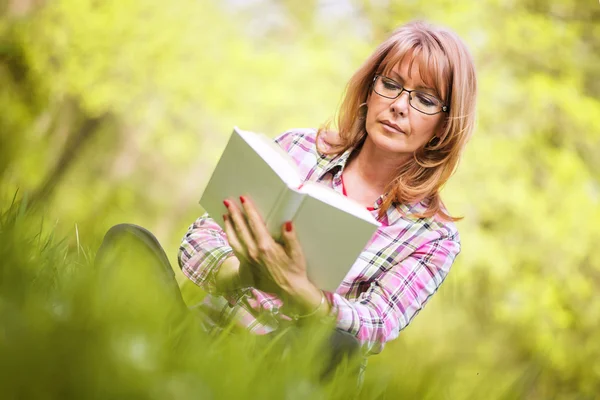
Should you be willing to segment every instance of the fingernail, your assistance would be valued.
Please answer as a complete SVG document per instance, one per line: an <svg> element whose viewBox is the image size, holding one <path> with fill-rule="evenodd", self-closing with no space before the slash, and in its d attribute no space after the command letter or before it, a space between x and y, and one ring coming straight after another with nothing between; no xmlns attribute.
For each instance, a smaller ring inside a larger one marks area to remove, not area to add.
<svg viewBox="0 0 600 400"><path fill-rule="evenodd" d="M240 199L241 203L245 203L246 200L244 196L240 196Z"/></svg>
<svg viewBox="0 0 600 400"><path fill-rule="evenodd" d="M287 221L285 224L285 229L287 232L291 232L292 230L292 223L291 221Z"/></svg>
<svg viewBox="0 0 600 400"><path fill-rule="evenodd" d="M226 221L227 221L227 216L225 213L223 216L223 220Z"/></svg>
<svg viewBox="0 0 600 400"><path fill-rule="evenodd" d="M225 200L224 199L223 203L227 209L228 207L229 209L230 204L229 201Z"/></svg>

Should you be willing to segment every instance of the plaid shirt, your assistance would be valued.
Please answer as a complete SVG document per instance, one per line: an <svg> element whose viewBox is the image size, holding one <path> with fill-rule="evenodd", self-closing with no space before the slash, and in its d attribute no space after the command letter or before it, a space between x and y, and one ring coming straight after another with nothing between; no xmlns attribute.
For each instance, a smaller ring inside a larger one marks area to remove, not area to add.
<svg viewBox="0 0 600 400"><path fill-rule="evenodd" d="M367 354L380 353L386 342L397 337L433 295L446 277L455 258L460 251L459 235L454 224L435 217L424 219L413 218L411 214L426 210L423 203L408 205L395 203L379 221L382 225L373 236L334 293L325 292L332 306L332 315L336 320L337 327L356 336ZM253 288L244 289L224 296L214 295L214 275L225 259L233 254L223 231L206 213L191 225L181 244L178 256L180 266L184 274L195 283L209 292L201 306L209 317L210 328L220 328L230 323L259 334L268 333L278 328L284 320L289 320L280 310L282 303L279 298ZM342 174L351 150L337 156L324 156L316 151L316 129L304 129L285 132L275 140L295 161L303 179L320 182L343 194ZM376 219L383 195L374 203L372 212Z"/></svg>

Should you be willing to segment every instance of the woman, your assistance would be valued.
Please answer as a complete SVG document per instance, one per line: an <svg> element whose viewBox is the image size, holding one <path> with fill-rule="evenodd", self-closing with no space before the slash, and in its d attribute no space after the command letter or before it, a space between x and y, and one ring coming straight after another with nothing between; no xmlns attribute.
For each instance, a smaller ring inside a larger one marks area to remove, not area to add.
<svg viewBox="0 0 600 400"><path fill-rule="evenodd" d="M263 334L276 330L283 321L321 318L327 316L335 318L337 329L355 337L367 353L379 353L388 341L397 337L440 286L460 250L459 236L453 221L441 201L439 192L456 168L462 151L473 130L475 112L476 80L472 57L455 33L416 21L401 27L376 49L350 80L338 117L339 132L335 133L327 128L290 130L275 140L296 161L305 179L320 182L355 200L372 211L382 225L355 263L335 293L321 291L307 278L301 243L297 242L291 221L282 226L283 242L278 244L269 235L250 198L223 199L229 213L225 215L225 232L207 214L198 219L189 229L180 248L179 263L186 277L210 291L204 306L219 318L210 322L216 326L234 321L253 332Z"/></svg>
<svg viewBox="0 0 600 400"><path fill-rule="evenodd" d="M328 317L334 320L337 329L333 341L348 350L360 344L365 354L378 353L408 325L442 283L460 249L459 235L451 217L441 201L439 192L457 166L461 153L473 130L475 110L476 80L472 59L466 47L453 32L416 21L401 27L382 43L351 78L338 117L338 133L327 128L290 130L275 140L296 162L305 179L320 182L366 206L382 224L360 255L335 293L322 291L308 279L301 244L296 240L293 223L289 222L282 227L282 243L275 242L269 235L250 198L223 199L227 210L224 231L206 214L191 225L180 246L179 263L185 276L209 292L202 307L208 329L216 329L232 323L258 334L268 334L283 326ZM119 232L129 232L146 242L147 247L158 246L148 234L133 226L119 226L106 238L117 237Z"/></svg>

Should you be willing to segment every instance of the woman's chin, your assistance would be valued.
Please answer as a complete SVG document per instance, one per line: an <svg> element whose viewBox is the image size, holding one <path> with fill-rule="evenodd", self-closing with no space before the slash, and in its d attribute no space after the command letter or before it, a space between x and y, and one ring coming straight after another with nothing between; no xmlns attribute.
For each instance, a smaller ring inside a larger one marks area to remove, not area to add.
<svg viewBox="0 0 600 400"><path fill-rule="evenodd" d="M399 155L413 152L407 147L404 141L404 137L400 137L399 135L392 135L376 133L372 135L370 133L367 138L372 142L372 146L377 149L378 152L389 154L395 154Z"/></svg>

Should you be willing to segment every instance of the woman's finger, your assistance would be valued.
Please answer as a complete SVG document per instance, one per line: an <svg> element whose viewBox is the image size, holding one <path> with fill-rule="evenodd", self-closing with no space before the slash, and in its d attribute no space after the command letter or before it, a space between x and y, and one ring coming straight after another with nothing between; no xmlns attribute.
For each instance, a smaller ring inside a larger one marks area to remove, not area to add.
<svg viewBox="0 0 600 400"><path fill-rule="evenodd" d="M304 254L301 246L297 238L295 230L292 221L288 221L283 224L282 231L282 240L284 248L289 258L293 260L299 261L303 260Z"/></svg>
<svg viewBox="0 0 600 400"><path fill-rule="evenodd" d="M247 217L249 228L259 248L263 251L268 250L275 242L272 238L261 215L250 198L246 196L240 196L241 203Z"/></svg>
<svg viewBox="0 0 600 400"><path fill-rule="evenodd" d="M230 217L228 214L223 215L224 225L224 230L226 234L229 244L237 255L242 255L243 257L247 257L247 253L245 248L239 239Z"/></svg>
<svg viewBox="0 0 600 400"><path fill-rule="evenodd" d="M236 233L239 240L245 248L250 260L256 261L259 255L256 242L249 228L245 217L242 212L232 200L226 199L224 203L230 213L232 225Z"/></svg>

